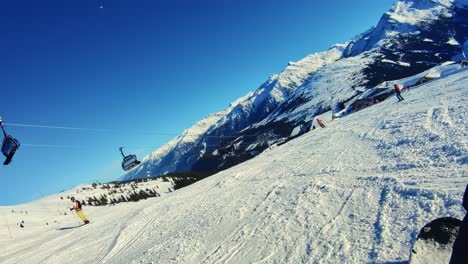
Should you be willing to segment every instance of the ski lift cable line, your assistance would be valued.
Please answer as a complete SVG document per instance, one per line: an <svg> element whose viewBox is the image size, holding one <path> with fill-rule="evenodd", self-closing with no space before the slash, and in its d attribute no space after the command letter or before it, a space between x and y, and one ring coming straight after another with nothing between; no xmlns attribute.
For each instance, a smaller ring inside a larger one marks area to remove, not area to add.
<svg viewBox="0 0 468 264"><path fill-rule="evenodd" d="M25 143L27 144L21 144L21 147L40 147L59 148L65 148L84 149L92 149L96 148L96 146L86 145L69 145L49 144L31 144ZM154 149L156 148L147 147L131 146L127 146L136 149L141 149L139 150L148 149ZM113 147L107 147L110 148L115 148L115 146L111 146Z"/></svg>
<svg viewBox="0 0 468 264"><path fill-rule="evenodd" d="M80 149L87 149L96 148L96 146L76 145L69 145L49 144L34 144L25 143L21 144L21 147L32 147L57 148L61 148ZM153 150L158 148L155 147L153 148L151 147L127 146L136 149L144 150L148 149ZM258 144L256 143L242 143L238 144L233 144L236 145L247 145ZM218 145L213 145L209 144L211 145L206 145L204 146L211 147L221 147ZM108 147L111 148L115 148L115 146L111 146L113 147ZM205 144L199 144L201 146Z"/></svg>
<svg viewBox="0 0 468 264"><path fill-rule="evenodd" d="M112 129L90 128L77 127L55 126L42 125L28 124L8 123L4 123L5 125L12 126L22 127L41 128L55 129L70 130L84 131L97 132L102 132L106 133L108 132L125 133L146 134L153 134L160 135L175 136L180 135L175 133L153 132L133 131Z"/></svg>
<svg viewBox="0 0 468 264"><path fill-rule="evenodd" d="M61 145L43 144L22 144L21 147L43 147L60 148L74 148L78 149L83 148L87 148L86 146L70 145Z"/></svg>
<svg viewBox="0 0 468 264"><path fill-rule="evenodd" d="M89 149L96 148L96 146L86 145L71 145L49 144L36 144L24 143L20 145L22 146L20 147L34 147L55 148L59 148L80 149ZM147 149L152 150L157 149L157 147L153 147L133 146L126 146L134 149L147 150ZM200 144L195 144L195 146L218 147L222 148L227 146L210 144L199 143ZM239 145L245 146L257 144L257 145L262 143L256 142L244 142L242 143L234 143L233 145ZM115 146L110 146L106 148L115 148Z"/></svg>
<svg viewBox="0 0 468 264"><path fill-rule="evenodd" d="M83 131L98 132L107 133L111 132L116 133L144 134L154 135L171 136L177 136L188 137L197 136L199 135L182 134L163 132L155 132L135 131L123 130L111 129L93 128L75 127L59 126L41 125L31 124L9 123L4 123L4 125L21 127L40 128L55 129L70 130ZM256 137L259 135L241 135L237 136L223 135L205 135L205 137L212 138L226 138L249 137Z"/></svg>

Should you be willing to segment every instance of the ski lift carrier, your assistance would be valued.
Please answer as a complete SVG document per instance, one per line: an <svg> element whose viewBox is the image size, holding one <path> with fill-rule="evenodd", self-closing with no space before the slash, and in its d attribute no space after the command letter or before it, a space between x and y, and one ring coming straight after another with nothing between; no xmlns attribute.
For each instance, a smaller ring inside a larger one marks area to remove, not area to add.
<svg viewBox="0 0 468 264"><path fill-rule="evenodd" d="M132 169L141 163L142 162L138 161L136 155L132 154L125 156L123 152L123 147L120 147L119 149L123 157L122 165L122 169L126 171L128 171Z"/></svg>
<svg viewBox="0 0 468 264"><path fill-rule="evenodd" d="M4 165L8 165L12 160L12 159L20 145L19 141L11 136L7 134L3 126L3 121L1 117L0 118L0 125L2 129L4 136L1 147L1 151L6 158L6 159L3 164Z"/></svg>

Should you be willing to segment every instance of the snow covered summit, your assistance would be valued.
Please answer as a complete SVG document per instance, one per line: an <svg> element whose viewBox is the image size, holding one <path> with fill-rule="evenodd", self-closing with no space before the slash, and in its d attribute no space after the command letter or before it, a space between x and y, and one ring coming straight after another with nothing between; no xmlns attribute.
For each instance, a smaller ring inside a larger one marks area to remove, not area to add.
<svg viewBox="0 0 468 264"><path fill-rule="evenodd" d="M396 1L392 9L383 15L376 27L375 27L353 40L344 52L345 56L354 56L376 48L390 48L397 49L391 45L397 45L401 52L405 52L402 46L406 46L413 39L431 43L425 51L429 52L435 48L434 42L440 42L440 47L447 43L454 45L463 44L467 32L465 27L467 18L467 9L468 5L466 0L400 0ZM431 54L437 56L437 50ZM419 47L413 45L413 49Z"/></svg>

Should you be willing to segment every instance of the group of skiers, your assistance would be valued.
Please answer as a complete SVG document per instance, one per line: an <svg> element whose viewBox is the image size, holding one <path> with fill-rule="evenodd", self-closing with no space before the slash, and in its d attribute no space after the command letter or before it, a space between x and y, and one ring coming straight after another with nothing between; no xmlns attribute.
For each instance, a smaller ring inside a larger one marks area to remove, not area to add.
<svg viewBox="0 0 468 264"><path fill-rule="evenodd" d="M394 84L394 91L398 100L398 102L403 101L404 99L401 95L402 89L399 84L395 83ZM325 128L325 126L322 120L318 118L316 118L316 121L319 126L323 128ZM403 89L408 92L409 90L409 86L404 86L404 88ZM316 128L312 120L312 126L311 128L312 130ZM333 122L335 119L333 115L332 120ZM379 102L377 99L375 103L377 103ZM356 109L355 109L356 111L358 110Z"/></svg>

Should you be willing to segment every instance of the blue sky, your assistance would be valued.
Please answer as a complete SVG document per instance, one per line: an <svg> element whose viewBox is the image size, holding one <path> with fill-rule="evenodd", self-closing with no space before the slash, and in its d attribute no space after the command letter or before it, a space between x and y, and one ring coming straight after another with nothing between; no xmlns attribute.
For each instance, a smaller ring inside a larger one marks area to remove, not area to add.
<svg viewBox="0 0 468 264"><path fill-rule="evenodd" d="M309 54L325 50L335 43L343 43L377 23L381 15L393 6L393 0L316 1L304 0L287 1L269 0L162 0L77 0L73 1L31 0L0 1L0 29L2 37L0 44L0 83L1 91L0 114L4 119L7 130L23 144L10 166L0 166L0 206L27 202L84 183L111 181L121 176L119 146L124 146L126 153L137 153L141 159L208 114L222 110L231 102L255 89L270 76L283 70L289 61L297 61ZM106 131L54 129L17 126L13 124L106 129Z"/></svg>

